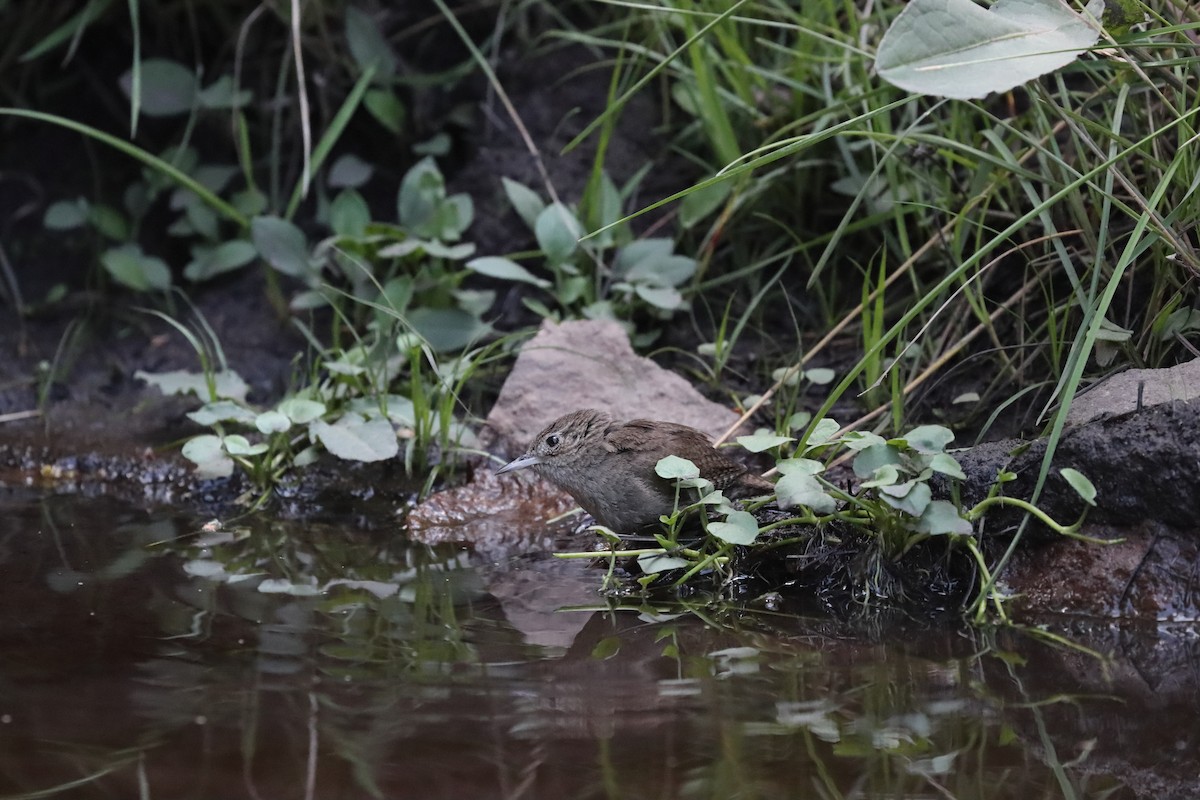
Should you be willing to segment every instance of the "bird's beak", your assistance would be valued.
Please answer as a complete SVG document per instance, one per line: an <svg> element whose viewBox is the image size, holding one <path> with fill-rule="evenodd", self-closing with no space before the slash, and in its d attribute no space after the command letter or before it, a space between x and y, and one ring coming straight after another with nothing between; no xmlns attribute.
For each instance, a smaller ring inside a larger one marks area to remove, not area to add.
<svg viewBox="0 0 1200 800"><path fill-rule="evenodd" d="M538 456L530 454L525 454L511 461L497 470L495 474L500 474L521 469L541 463L541 459Z"/></svg>

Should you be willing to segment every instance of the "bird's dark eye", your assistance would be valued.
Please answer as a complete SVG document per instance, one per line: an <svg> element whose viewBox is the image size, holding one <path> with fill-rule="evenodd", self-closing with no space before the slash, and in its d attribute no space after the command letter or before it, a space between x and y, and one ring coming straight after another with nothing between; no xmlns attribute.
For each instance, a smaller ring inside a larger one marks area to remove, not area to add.
<svg viewBox="0 0 1200 800"><path fill-rule="evenodd" d="M558 434L552 434L546 437L545 443L548 447L553 448L557 447L560 444L561 438Z"/></svg>

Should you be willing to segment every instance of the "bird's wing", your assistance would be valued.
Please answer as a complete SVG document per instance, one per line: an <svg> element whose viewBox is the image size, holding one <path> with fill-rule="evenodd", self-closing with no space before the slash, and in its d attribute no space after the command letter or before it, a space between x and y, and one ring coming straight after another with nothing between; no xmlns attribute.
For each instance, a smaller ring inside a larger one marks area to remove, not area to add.
<svg viewBox="0 0 1200 800"><path fill-rule="evenodd" d="M639 419L611 425L604 438L606 449L612 452L655 450L662 450L668 453L690 451L695 452L697 448L712 448L712 443L708 436L693 428L680 424Z"/></svg>

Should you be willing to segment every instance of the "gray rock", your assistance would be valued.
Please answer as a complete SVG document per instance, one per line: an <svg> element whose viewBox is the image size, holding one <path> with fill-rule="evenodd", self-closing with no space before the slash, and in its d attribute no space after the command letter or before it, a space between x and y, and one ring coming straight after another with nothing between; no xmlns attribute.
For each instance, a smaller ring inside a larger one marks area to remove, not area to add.
<svg viewBox="0 0 1200 800"><path fill-rule="evenodd" d="M716 438L738 419L737 413L705 398L682 377L658 366L650 359L636 355L624 330L612 321L572 321L559 324L548 321L522 349L487 420L488 436L484 441L491 449L511 457L520 453L536 433L559 416L579 408L595 408L608 411L619 419L647 418L681 423L697 428Z"/></svg>
<svg viewBox="0 0 1200 800"><path fill-rule="evenodd" d="M1067 419L1068 425L1080 425L1105 414L1120 414L1136 410L1139 406L1139 384L1141 389L1141 404L1143 408L1170 402L1186 402L1200 395L1200 358L1170 368L1154 369L1131 369L1117 374L1090 388L1073 400Z"/></svg>

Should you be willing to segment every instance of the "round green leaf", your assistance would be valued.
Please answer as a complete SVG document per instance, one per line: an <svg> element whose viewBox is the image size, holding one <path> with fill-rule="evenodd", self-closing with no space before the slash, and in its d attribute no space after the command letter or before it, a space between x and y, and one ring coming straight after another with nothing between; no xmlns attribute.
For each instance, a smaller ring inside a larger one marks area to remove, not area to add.
<svg viewBox="0 0 1200 800"><path fill-rule="evenodd" d="M181 455L197 464L211 461L224 456L221 438L210 434L205 434L191 438L183 446Z"/></svg>
<svg viewBox="0 0 1200 800"><path fill-rule="evenodd" d="M88 220L89 204L83 197L72 200L57 201L48 207L43 218L43 223L46 228L52 230L68 230L82 227Z"/></svg>
<svg viewBox="0 0 1200 800"><path fill-rule="evenodd" d="M348 4L346 8L344 28L351 55L362 69L373 67L376 71L375 78L386 79L393 77L397 70L397 59L375 18L359 8Z"/></svg>
<svg viewBox="0 0 1200 800"><path fill-rule="evenodd" d="M899 450L894 446L884 443L873 444L862 450L855 456L852 462L852 468L857 478L864 479L873 479L879 469L885 466L890 466L894 467L900 464L900 457Z"/></svg>
<svg viewBox="0 0 1200 800"><path fill-rule="evenodd" d="M264 443L250 443L245 437L238 434L232 434L223 438L222 442L225 449L230 455L241 456L251 456L258 455L265 452L270 448Z"/></svg>
<svg viewBox="0 0 1200 800"><path fill-rule="evenodd" d="M724 522L709 522L708 527L709 533L723 541L739 545L749 545L755 541L759 532L757 522L751 513L743 511L736 511L728 515Z"/></svg>
<svg viewBox="0 0 1200 800"><path fill-rule="evenodd" d="M280 403L277 410L294 423L303 425L321 417L326 411L326 406L322 402L299 398L290 398Z"/></svg>
<svg viewBox="0 0 1200 800"><path fill-rule="evenodd" d="M258 255L254 245L247 241L238 239L224 242L212 248L193 247L193 259L184 270L185 277L197 283L228 272L236 270L250 263Z"/></svg>
<svg viewBox="0 0 1200 800"><path fill-rule="evenodd" d="M921 516L931 501L931 490L926 483L913 481L903 485L881 488L880 498L897 510L903 511L915 517ZM903 496L896 496L887 492L896 492L904 491Z"/></svg>
<svg viewBox="0 0 1200 800"><path fill-rule="evenodd" d="M360 193L349 187L337 194L330 206L329 220L331 229L340 236L345 236L357 238L363 236L366 228L370 221L370 213L368 205Z"/></svg>
<svg viewBox="0 0 1200 800"><path fill-rule="evenodd" d="M925 425L913 429L902 437L909 447L922 454L931 454L943 452L946 446L955 439L954 433L947 428L937 425Z"/></svg>
<svg viewBox="0 0 1200 800"><path fill-rule="evenodd" d="M667 311L675 311L682 307L684 303L682 296L678 290L672 287L658 287L639 283L634 285L634 290L637 296L652 306Z"/></svg>
<svg viewBox="0 0 1200 800"><path fill-rule="evenodd" d="M369 112L384 128L393 133L398 134L403 132L407 114L405 106L397 95L391 89L383 88L377 88L366 91L362 102Z"/></svg>
<svg viewBox="0 0 1200 800"><path fill-rule="evenodd" d="M224 452L220 438L212 435L201 435L190 440L183 446L183 455L196 464L196 475L202 479L223 478L228 477L232 474L235 464Z"/></svg>
<svg viewBox="0 0 1200 800"><path fill-rule="evenodd" d="M435 351L442 352L462 349L490 332L491 328L476 317L460 309L441 309L415 308L408 313L408 321L413 327Z"/></svg>
<svg viewBox="0 0 1200 800"><path fill-rule="evenodd" d="M782 508L801 506L808 507L818 514L830 514L836 511L836 500L828 494L818 480L810 474L797 472L783 475L776 484L777 504Z"/></svg>
<svg viewBox="0 0 1200 800"><path fill-rule="evenodd" d="M1060 474L1082 499L1089 505L1096 507L1095 499L1097 492L1096 488L1088 478L1078 471L1068 467L1060 470Z"/></svg>
<svg viewBox="0 0 1200 800"><path fill-rule="evenodd" d="M177 62L166 59L148 59L141 62L141 87L140 106L142 113L152 117L165 117L189 112L195 103L198 87L196 77L192 70ZM132 95L132 70L125 72L119 79L119 86L128 98Z"/></svg>
<svg viewBox="0 0 1200 800"><path fill-rule="evenodd" d="M942 500L936 500L928 504L915 526L917 532L938 535L950 534L959 535L969 535L972 531L972 524L961 517L957 508L952 503Z"/></svg>
<svg viewBox="0 0 1200 800"><path fill-rule="evenodd" d="M253 412L239 404L229 400L219 400L205 404L199 409L185 415L199 425L209 426L227 421L249 424L254 421L255 416Z"/></svg>
<svg viewBox="0 0 1200 800"><path fill-rule="evenodd" d="M671 480L692 479L699 477L700 473L698 467L690 460L673 455L669 455L659 460L655 467L656 474L665 479Z"/></svg>
<svg viewBox="0 0 1200 800"><path fill-rule="evenodd" d="M251 225L251 234L253 243L261 257L277 271L290 276L300 278L309 276L313 270L310 264L308 246L303 232L291 222L277 217L261 216L253 219Z"/></svg>
<svg viewBox="0 0 1200 800"><path fill-rule="evenodd" d="M790 458L777 461L776 468L783 475L799 474L808 475L815 475L824 472L825 466L820 461L804 458Z"/></svg>
<svg viewBox="0 0 1200 800"><path fill-rule="evenodd" d="M367 421L356 415L348 415L332 425L316 419L309 429L330 453L342 459L365 462L379 461L394 457L399 451L398 441L390 421L382 419Z"/></svg>
<svg viewBox="0 0 1200 800"><path fill-rule="evenodd" d="M945 453L938 453L931 458L929 464L930 468L934 471L960 480L966 480L966 476L957 460Z"/></svg>
<svg viewBox="0 0 1200 800"><path fill-rule="evenodd" d="M101 257L101 262L109 274L121 284L136 291L165 290L169 289L172 281L170 271L165 262L155 257L145 255L137 244L128 244L106 251Z"/></svg>
<svg viewBox="0 0 1200 800"><path fill-rule="evenodd" d="M717 210L727 199L732 189L733 181L726 180L701 188L690 191L681 201L679 218L680 224L685 230L690 228Z"/></svg>
<svg viewBox="0 0 1200 800"><path fill-rule="evenodd" d="M277 411L273 410L259 414L255 420L255 427L263 434L279 433L284 432L290 429L292 424L291 420L284 414Z"/></svg>

